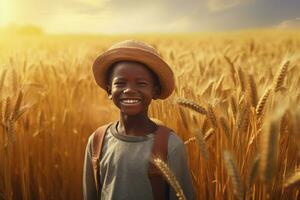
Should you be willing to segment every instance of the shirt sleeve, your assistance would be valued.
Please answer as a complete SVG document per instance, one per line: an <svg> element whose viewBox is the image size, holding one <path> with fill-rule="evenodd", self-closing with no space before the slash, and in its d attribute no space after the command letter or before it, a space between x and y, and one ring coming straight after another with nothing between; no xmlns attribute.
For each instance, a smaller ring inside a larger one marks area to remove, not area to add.
<svg viewBox="0 0 300 200"><path fill-rule="evenodd" d="M182 188L187 200L195 200L196 198L192 180L188 165L186 148L183 142L180 139L180 142L176 144L176 145L172 152L170 152L168 159L168 163L170 168L174 174L179 183L181 187ZM175 192L171 186L170 188L170 200L176 200L178 199Z"/></svg>
<svg viewBox="0 0 300 200"><path fill-rule="evenodd" d="M84 164L83 169L83 199L86 200L97 200L97 193L94 178L93 174L92 161L92 155L91 157L92 150L92 146L93 134L89 137L85 152Z"/></svg>

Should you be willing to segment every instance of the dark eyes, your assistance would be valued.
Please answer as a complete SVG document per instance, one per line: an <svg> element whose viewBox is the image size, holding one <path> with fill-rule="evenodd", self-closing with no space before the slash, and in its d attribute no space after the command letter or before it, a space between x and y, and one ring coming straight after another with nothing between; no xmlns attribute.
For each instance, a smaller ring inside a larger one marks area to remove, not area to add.
<svg viewBox="0 0 300 200"><path fill-rule="evenodd" d="M124 85L126 83L124 82L116 82L113 84L118 85Z"/></svg>
<svg viewBox="0 0 300 200"><path fill-rule="evenodd" d="M126 84L127 83L122 81L118 81L113 84L117 86L122 86ZM146 86L149 84L146 82L137 82L137 85L142 86Z"/></svg>
<svg viewBox="0 0 300 200"><path fill-rule="evenodd" d="M138 82L138 85L142 86L146 86L148 84L145 82Z"/></svg>

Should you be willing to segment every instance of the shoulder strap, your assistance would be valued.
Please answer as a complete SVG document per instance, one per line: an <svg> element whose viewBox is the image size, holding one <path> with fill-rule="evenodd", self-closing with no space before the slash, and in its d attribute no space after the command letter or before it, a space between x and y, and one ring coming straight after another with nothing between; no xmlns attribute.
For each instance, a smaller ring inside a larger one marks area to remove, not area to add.
<svg viewBox="0 0 300 200"><path fill-rule="evenodd" d="M92 162L94 178L95 183L98 197L99 197L100 176L99 171L99 165L101 153L103 147L103 143L105 136L106 131L107 129L111 124L112 123L108 124L107 124L100 127L94 132L93 142L92 153Z"/></svg>
<svg viewBox="0 0 300 200"><path fill-rule="evenodd" d="M92 163L95 183L97 192L97 195L100 199L100 185L99 162L101 158L101 153L105 136L106 131L111 124L107 124L100 127L95 131L93 140L92 155ZM164 200L168 199L168 192L169 188L167 183L164 180L163 176L159 170L150 161L149 164L148 175L151 183L154 200ZM160 157L163 161L167 162L168 146L168 140L170 129L164 126L159 126L155 134L152 149L152 157Z"/></svg>
<svg viewBox="0 0 300 200"><path fill-rule="evenodd" d="M168 185L164 180L163 176L158 168L154 167L156 166L150 162L149 163L149 168L148 173L149 177L152 187L152 189L154 200L163 200L168 199L168 189L169 189ZM153 143L152 152L152 157L158 157L162 159L163 161L167 162L168 148L168 140L170 129L164 126L159 126L158 129L155 134Z"/></svg>

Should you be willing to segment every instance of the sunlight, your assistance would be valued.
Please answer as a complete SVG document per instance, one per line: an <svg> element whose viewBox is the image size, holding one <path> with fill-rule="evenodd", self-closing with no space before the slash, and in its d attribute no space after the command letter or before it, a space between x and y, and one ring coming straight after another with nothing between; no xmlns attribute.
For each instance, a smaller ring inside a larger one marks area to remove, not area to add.
<svg viewBox="0 0 300 200"><path fill-rule="evenodd" d="M0 0L0 25L5 25L11 22L12 18L12 1L10 0Z"/></svg>

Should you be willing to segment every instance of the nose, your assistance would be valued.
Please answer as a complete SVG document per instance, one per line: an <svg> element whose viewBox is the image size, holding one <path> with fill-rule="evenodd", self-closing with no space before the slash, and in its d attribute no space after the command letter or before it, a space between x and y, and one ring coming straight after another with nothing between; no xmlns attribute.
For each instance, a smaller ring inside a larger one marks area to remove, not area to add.
<svg viewBox="0 0 300 200"><path fill-rule="evenodd" d="M136 90L131 86L129 86L123 90L123 93L126 94L132 94L136 93Z"/></svg>

